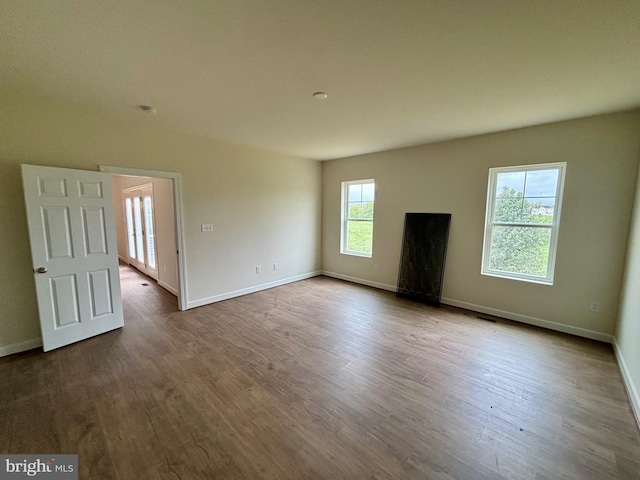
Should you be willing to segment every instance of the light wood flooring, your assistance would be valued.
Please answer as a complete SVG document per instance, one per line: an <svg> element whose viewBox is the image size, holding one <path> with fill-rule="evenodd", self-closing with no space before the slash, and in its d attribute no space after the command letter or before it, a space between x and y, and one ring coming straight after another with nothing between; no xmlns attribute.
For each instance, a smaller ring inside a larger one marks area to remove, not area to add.
<svg viewBox="0 0 640 480"><path fill-rule="evenodd" d="M0 453L79 453L80 479L398 479L640 479L640 437L611 347L600 343L504 321L493 323L475 318L474 314L448 308L438 309L396 298L394 294L323 277L318 277L184 312L177 312L175 298L144 277L128 270L123 277L126 327L46 354L36 350L0 359Z"/></svg>

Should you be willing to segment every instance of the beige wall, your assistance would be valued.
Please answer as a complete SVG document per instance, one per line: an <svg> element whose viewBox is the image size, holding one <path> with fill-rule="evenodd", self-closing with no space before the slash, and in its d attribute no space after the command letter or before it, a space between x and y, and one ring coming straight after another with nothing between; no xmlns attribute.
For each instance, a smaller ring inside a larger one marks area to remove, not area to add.
<svg viewBox="0 0 640 480"><path fill-rule="evenodd" d="M24 163L93 170L101 164L181 173L182 178L188 301L195 302L227 293L316 271L320 268L321 163L213 141L199 137L154 128L153 116L142 115L125 122L77 105L22 94L0 88L0 271L2 275L0 294L0 352L8 353L40 336L19 164ZM214 223L214 233L200 233L200 223ZM274 261L281 265L278 271L267 268ZM255 265L263 265L263 274L255 274Z"/></svg>
<svg viewBox="0 0 640 480"><path fill-rule="evenodd" d="M577 329L608 335L614 333L640 148L640 112L636 111L589 118L321 163L213 141L153 127L153 117L145 116L124 122L81 106L0 90L0 265L2 277L0 292L0 354L39 337L39 333L19 165L25 163L94 170L101 164L182 173L188 301L193 304L244 289L313 272L322 269L384 285L395 285L405 211L451 212L453 216L444 285L444 297L459 302L496 309ZM488 167L558 161L568 162L555 284L549 287L479 275ZM375 177L377 184L377 196L373 259L339 255L340 181ZM637 385L637 297L627 293L622 302L618 343L629 358ZM626 291L637 291L636 249L630 252ZM589 302L596 300L602 303L601 313L589 312ZM200 233L200 223L213 223L214 233ZM277 272L269 268L274 261L281 265ZM255 274L255 265L263 266L263 274Z"/></svg>
<svg viewBox="0 0 640 480"><path fill-rule="evenodd" d="M616 351L626 382L639 424L640 422L640 177L639 175L636 193L626 266L624 282L621 299L620 314L616 334Z"/></svg>
<svg viewBox="0 0 640 480"><path fill-rule="evenodd" d="M323 163L323 270L393 287L396 283L405 212L453 213L442 296L449 302L510 313L515 318L601 339L609 339L615 328L619 297L636 176L640 154L640 111L594 117L331 161ZM554 286L547 286L480 275L488 174L489 167L555 162L568 162ZM340 185L343 180L376 179L376 197L373 254L371 259L340 254ZM590 301L598 301L603 306L600 313L590 312Z"/></svg>
<svg viewBox="0 0 640 480"><path fill-rule="evenodd" d="M164 178L134 177L112 175L112 185L115 219L119 256L127 262L128 256L128 249L126 227L124 213L122 190L127 188L150 183L153 185L153 208L155 224L155 236L158 283L177 296L178 287L176 235L172 180Z"/></svg>

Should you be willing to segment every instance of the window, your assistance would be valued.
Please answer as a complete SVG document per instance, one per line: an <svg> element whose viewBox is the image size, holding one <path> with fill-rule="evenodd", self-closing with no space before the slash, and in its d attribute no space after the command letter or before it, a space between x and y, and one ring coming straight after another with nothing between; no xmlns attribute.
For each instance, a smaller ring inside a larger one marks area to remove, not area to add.
<svg viewBox="0 0 640 480"><path fill-rule="evenodd" d="M554 269L566 163L554 163L535 165L489 169L489 178L482 266L482 274L553 285Z"/></svg>
<svg viewBox="0 0 640 480"><path fill-rule="evenodd" d="M375 180L367 180L351 181L342 183L342 216L341 239L341 253L370 257L372 253L374 206L375 188Z"/></svg>

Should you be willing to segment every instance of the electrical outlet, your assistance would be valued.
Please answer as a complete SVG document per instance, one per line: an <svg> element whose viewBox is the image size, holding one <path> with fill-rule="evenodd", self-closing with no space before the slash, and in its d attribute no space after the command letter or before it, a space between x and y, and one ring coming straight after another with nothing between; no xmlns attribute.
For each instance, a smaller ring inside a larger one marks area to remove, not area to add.
<svg viewBox="0 0 640 480"><path fill-rule="evenodd" d="M273 263L273 270L278 270L279 266L278 263Z"/></svg>
<svg viewBox="0 0 640 480"><path fill-rule="evenodd" d="M262 271L262 270L261 266L256 266L256 273L261 273Z"/></svg>
<svg viewBox="0 0 640 480"><path fill-rule="evenodd" d="M202 224L201 227L201 231L204 232L212 232L213 230L213 225L211 224Z"/></svg>
<svg viewBox="0 0 640 480"><path fill-rule="evenodd" d="M590 310L593 312L600 312L601 308L601 304L598 302L593 301L590 305Z"/></svg>

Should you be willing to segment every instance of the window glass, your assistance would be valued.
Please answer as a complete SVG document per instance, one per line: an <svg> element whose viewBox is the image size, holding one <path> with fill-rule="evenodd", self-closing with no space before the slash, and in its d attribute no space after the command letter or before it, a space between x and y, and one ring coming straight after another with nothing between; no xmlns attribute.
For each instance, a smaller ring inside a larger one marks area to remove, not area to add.
<svg viewBox="0 0 640 480"><path fill-rule="evenodd" d="M142 261L145 257L144 253L143 238L142 228L141 207L141 201L140 197L134 197L134 219L136 236L136 246L137 258Z"/></svg>
<svg viewBox="0 0 640 480"><path fill-rule="evenodd" d="M343 205L341 235L341 253L370 257L372 255L375 184L373 180L363 180L359 181L343 182L342 186L343 198Z"/></svg>
<svg viewBox="0 0 640 480"><path fill-rule="evenodd" d="M153 220L152 201L150 196L145 196L144 199L145 221L147 255L148 259L148 266L154 269L156 268L155 247L155 238L153 226Z"/></svg>
<svg viewBox="0 0 640 480"><path fill-rule="evenodd" d="M134 259L136 258L135 243L135 238L133 226L132 207L132 203L131 198L125 198L125 207L127 227L129 256Z"/></svg>
<svg viewBox="0 0 640 480"><path fill-rule="evenodd" d="M549 284L553 283L554 267L559 225L562 191L566 163L550 164L490 169L489 180L482 267L482 274Z"/></svg>

